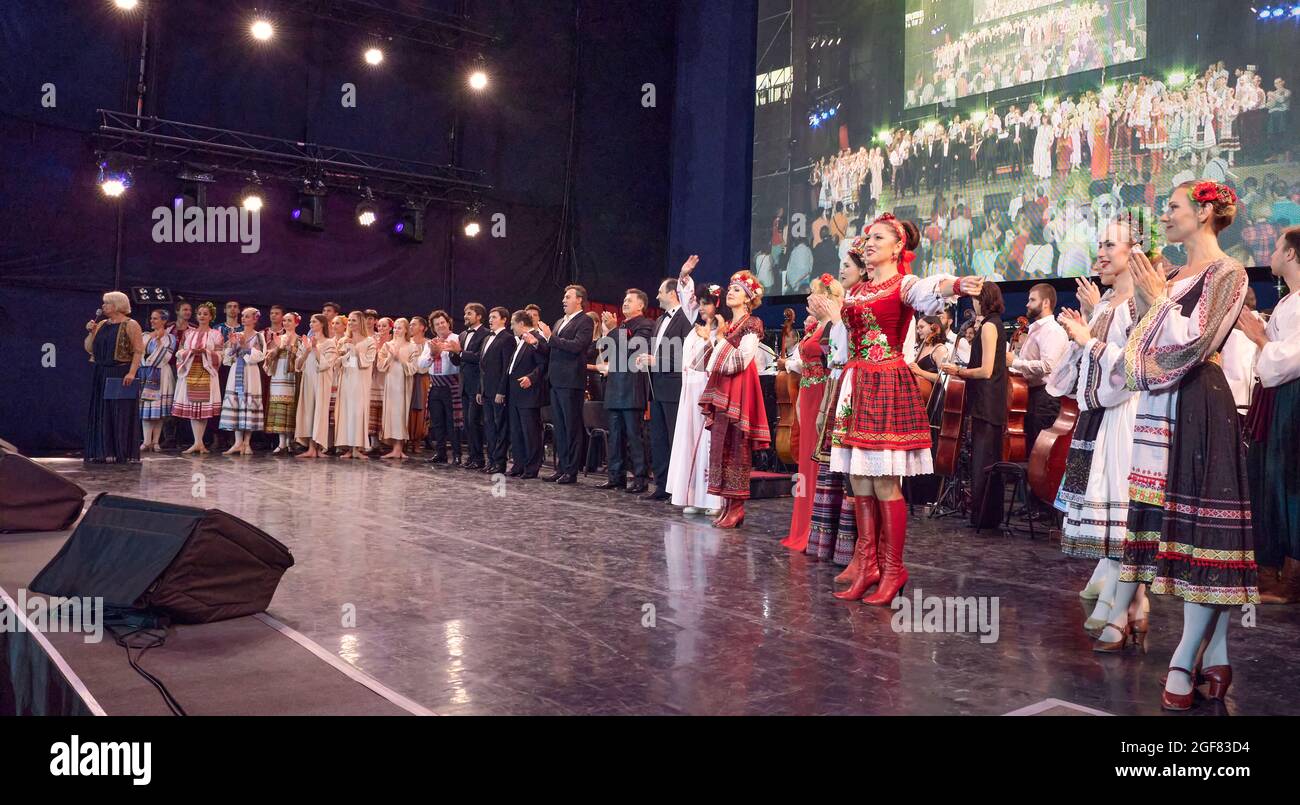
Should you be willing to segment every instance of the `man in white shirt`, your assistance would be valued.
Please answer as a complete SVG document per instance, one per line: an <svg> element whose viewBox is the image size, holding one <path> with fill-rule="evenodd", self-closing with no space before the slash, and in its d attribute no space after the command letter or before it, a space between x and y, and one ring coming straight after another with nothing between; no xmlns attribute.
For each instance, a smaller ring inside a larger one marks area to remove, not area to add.
<svg viewBox="0 0 1300 805"><path fill-rule="evenodd" d="M1045 388L1046 379L1058 365L1068 348L1069 336L1055 318L1056 291L1050 284L1040 283L1031 287L1026 312L1031 323L1019 356L1008 350L1007 363L1009 370L1024 377L1029 387L1029 400L1025 428L1027 450L1031 450L1040 431L1052 425L1060 411L1060 400L1049 394Z"/></svg>
<svg viewBox="0 0 1300 805"><path fill-rule="evenodd" d="M1229 386L1232 391L1238 412L1244 415L1249 407L1252 392L1256 378L1255 365L1260 348L1239 328L1234 328L1230 333L1221 351L1222 369ZM1256 305L1256 296L1254 290L1248 287L1242 316L1260 317L1255 311Z"/></svg>
<svg viewBox="0 0 1300 805"><path fill-rule="evenodd" d="M429 320L435 334L426 343L417 363L418 369L427 369L431 380L427 408L430 421L430 441L434 454L426 463L435 464L448 462L446 443L450 442L454 464L459 465L461 456L461 441L454 424L453 381L459 374L459 368L452 359L453 342L459 346L459 341L452 329L452 318L446 311L438 310L430 314Z"/></svg>

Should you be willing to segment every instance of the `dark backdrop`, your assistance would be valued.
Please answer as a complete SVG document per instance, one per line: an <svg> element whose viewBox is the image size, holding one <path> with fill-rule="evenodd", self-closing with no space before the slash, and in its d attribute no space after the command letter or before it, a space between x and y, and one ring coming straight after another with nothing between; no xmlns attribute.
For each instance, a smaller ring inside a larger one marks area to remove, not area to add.
<svg viewBox="0 0 1300 805"><path fill-rule="evenodd" d="M78 449L88 396L83 326L113 282L119 258L123 285L160 284L194 301L235 299L264 308L276 302L310 313L328 299L402 316L476 301L515 308L537 301L548 319L558 318L563 285L581 281L595 300L617 302L630 285L652 289L668 263L671 196L670 154L679 146L672 119L706 107L715 122L728 108L722 97L749 97L745 84L703 79L721 46L732 80L749 73L748 56L731 57L733 29L752 39L753 21L732 16L702 31L683 67L673 41L683 25L695 30L716 8L743 17L744 2L675 2L668 0L470 0L471 21L499 35L500 46L487 51L493 86L483 97L465 97L461 66L447 54L393 42L379 71L360 64L361 41L349 29L318 21L280 19L271 48L252 44L238 3L173 0L163 4L150 37L157 57L145 112L169 119L347 147L435 163L452 158L447 135L456 109L462 114L461 165L482 170L494 188L485 199L483 215L506 214L506 238L455 239L462 210L430 211L424 244L398 244L381 231L361 231L352 217L357 198L334 192L328 199L326 232L306 233L287 224L290 188L270 186L258 254L242 255L235 244L155 244L150 210L168 203L179 187L174 177L141 169L125 199L111 203L98 193L90 138L96 107L132 112L140 23L103 1L17 0L0 5L0 288L0 362L8 382L0 400L0 435L27 449ZM729 207L708 174L746 175L747 123L729 122L730 146L690 141L683 147L712 149L689 197L706 201L708 220L692 214L689 242L734 240L728 265L743 259L747 200ZM209 204L234 204L242 182L222 181L209 189ZM358 109L343 109L338 89L345 80L357 85ZM453 2L404 0L392 5L450 11ZM55 85L57 106L41 107L42 85ZM693 91L688 101L673 93L679 75ZM655 106L642 105L643 84L655 84ZM722 235L721 209L731 209L733 232ZM696 122L693 136L706 139L711 125ZM744 199L748 185L726 188Z"/></svg>

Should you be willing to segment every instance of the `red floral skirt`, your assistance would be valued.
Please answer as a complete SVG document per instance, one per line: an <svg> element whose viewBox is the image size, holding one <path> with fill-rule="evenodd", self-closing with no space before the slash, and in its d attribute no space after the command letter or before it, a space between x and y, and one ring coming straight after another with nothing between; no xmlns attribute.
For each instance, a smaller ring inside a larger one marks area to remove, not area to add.
<svg viewBox="0 0 1300 805"><path fill-rule="evenodd" d="M841 379L832 445L838 447L852 447L870 450L929 450L931 443L931 433L923 399L914 377L904 361L900 357L885 363L875 363L859 360L850 361ZM850 393L845 395L842 385L845 381L852 383Z"/></svg>

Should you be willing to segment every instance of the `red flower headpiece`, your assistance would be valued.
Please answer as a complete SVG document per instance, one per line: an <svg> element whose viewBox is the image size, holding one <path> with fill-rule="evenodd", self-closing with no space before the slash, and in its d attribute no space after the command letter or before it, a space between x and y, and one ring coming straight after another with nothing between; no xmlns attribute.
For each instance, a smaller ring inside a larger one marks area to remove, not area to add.
<svg viewBox="0 0 1300 805"><path fill-rule="evenodd" d="M819 281L828 289L835 278L829 273L825 273L819 277Z"/></svg>
<svg viewBox="0 0 1300 805"><path fill-rule="evenodd" d="M733 274L729 282L734 285L739 285L745 292L747 297L751 299L762 293L762 286L754 276L747 271L741 271Z"/></svg>
<svg viewBox="0 0 1300 805"><path fill-rule="evenodd" d="M1203 181L1198 183L1193 187L1191 195L1194 200L1201 204L1235 205L1238 201L1236 193L1229 187L1223 184L1211 181Z"/></svg>

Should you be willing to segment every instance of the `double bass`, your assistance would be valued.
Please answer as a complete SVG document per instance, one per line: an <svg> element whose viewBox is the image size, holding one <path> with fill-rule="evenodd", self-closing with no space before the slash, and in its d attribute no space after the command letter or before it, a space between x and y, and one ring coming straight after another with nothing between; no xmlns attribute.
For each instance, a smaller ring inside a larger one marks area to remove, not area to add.
<svg viewBox="0 0 1300 805"><path fill-rule="evenodd" d="M954 476L957 471L964 419L966 385L963 379L954 375L947 375L944 381L945 393L940 432L938 437L934 459L935 473L944 476Z"/></svg>
<svg viewBox="0 0 1300 805"><path fill-rule="evenodd" d="M1003 441L1002 461L1016 463L1026 461L1030 452L1030 446L1026 444L1025 422L1028 411L1029 389L1027 381L1021 376L1007 371L1007 423ZM1017 327L1010 341L1027 336L1029 323L1026 317L1022 316L1017 319Z"/></svg>
<svg viewBox="0 0 1300 805"><path fill-rule="evenodd" d="M1031 490L1038 499L1047 502L1055 500L1066 470L1067 457L1079 414L1078 404L1074 398L1061 397L1061 411L1051 427L1040 432L1031 450L1028 469L1028 479Z"/></svg>
<svg viewBox="0 0 1300 805"><path fill-rule="evenodd" d="M777 406L779 414L774 441L774 446L779 460L787 464L796 464L798 460L794 448L797 443L798 435L797 407L796 403L799 386L799 374L781 369L777 372L775 385ZM786 308L784 312L784 321L779 341L779 357L784 358L788 355L792 342L797 344L797 336L794 329L794 309Z"/></svg>

